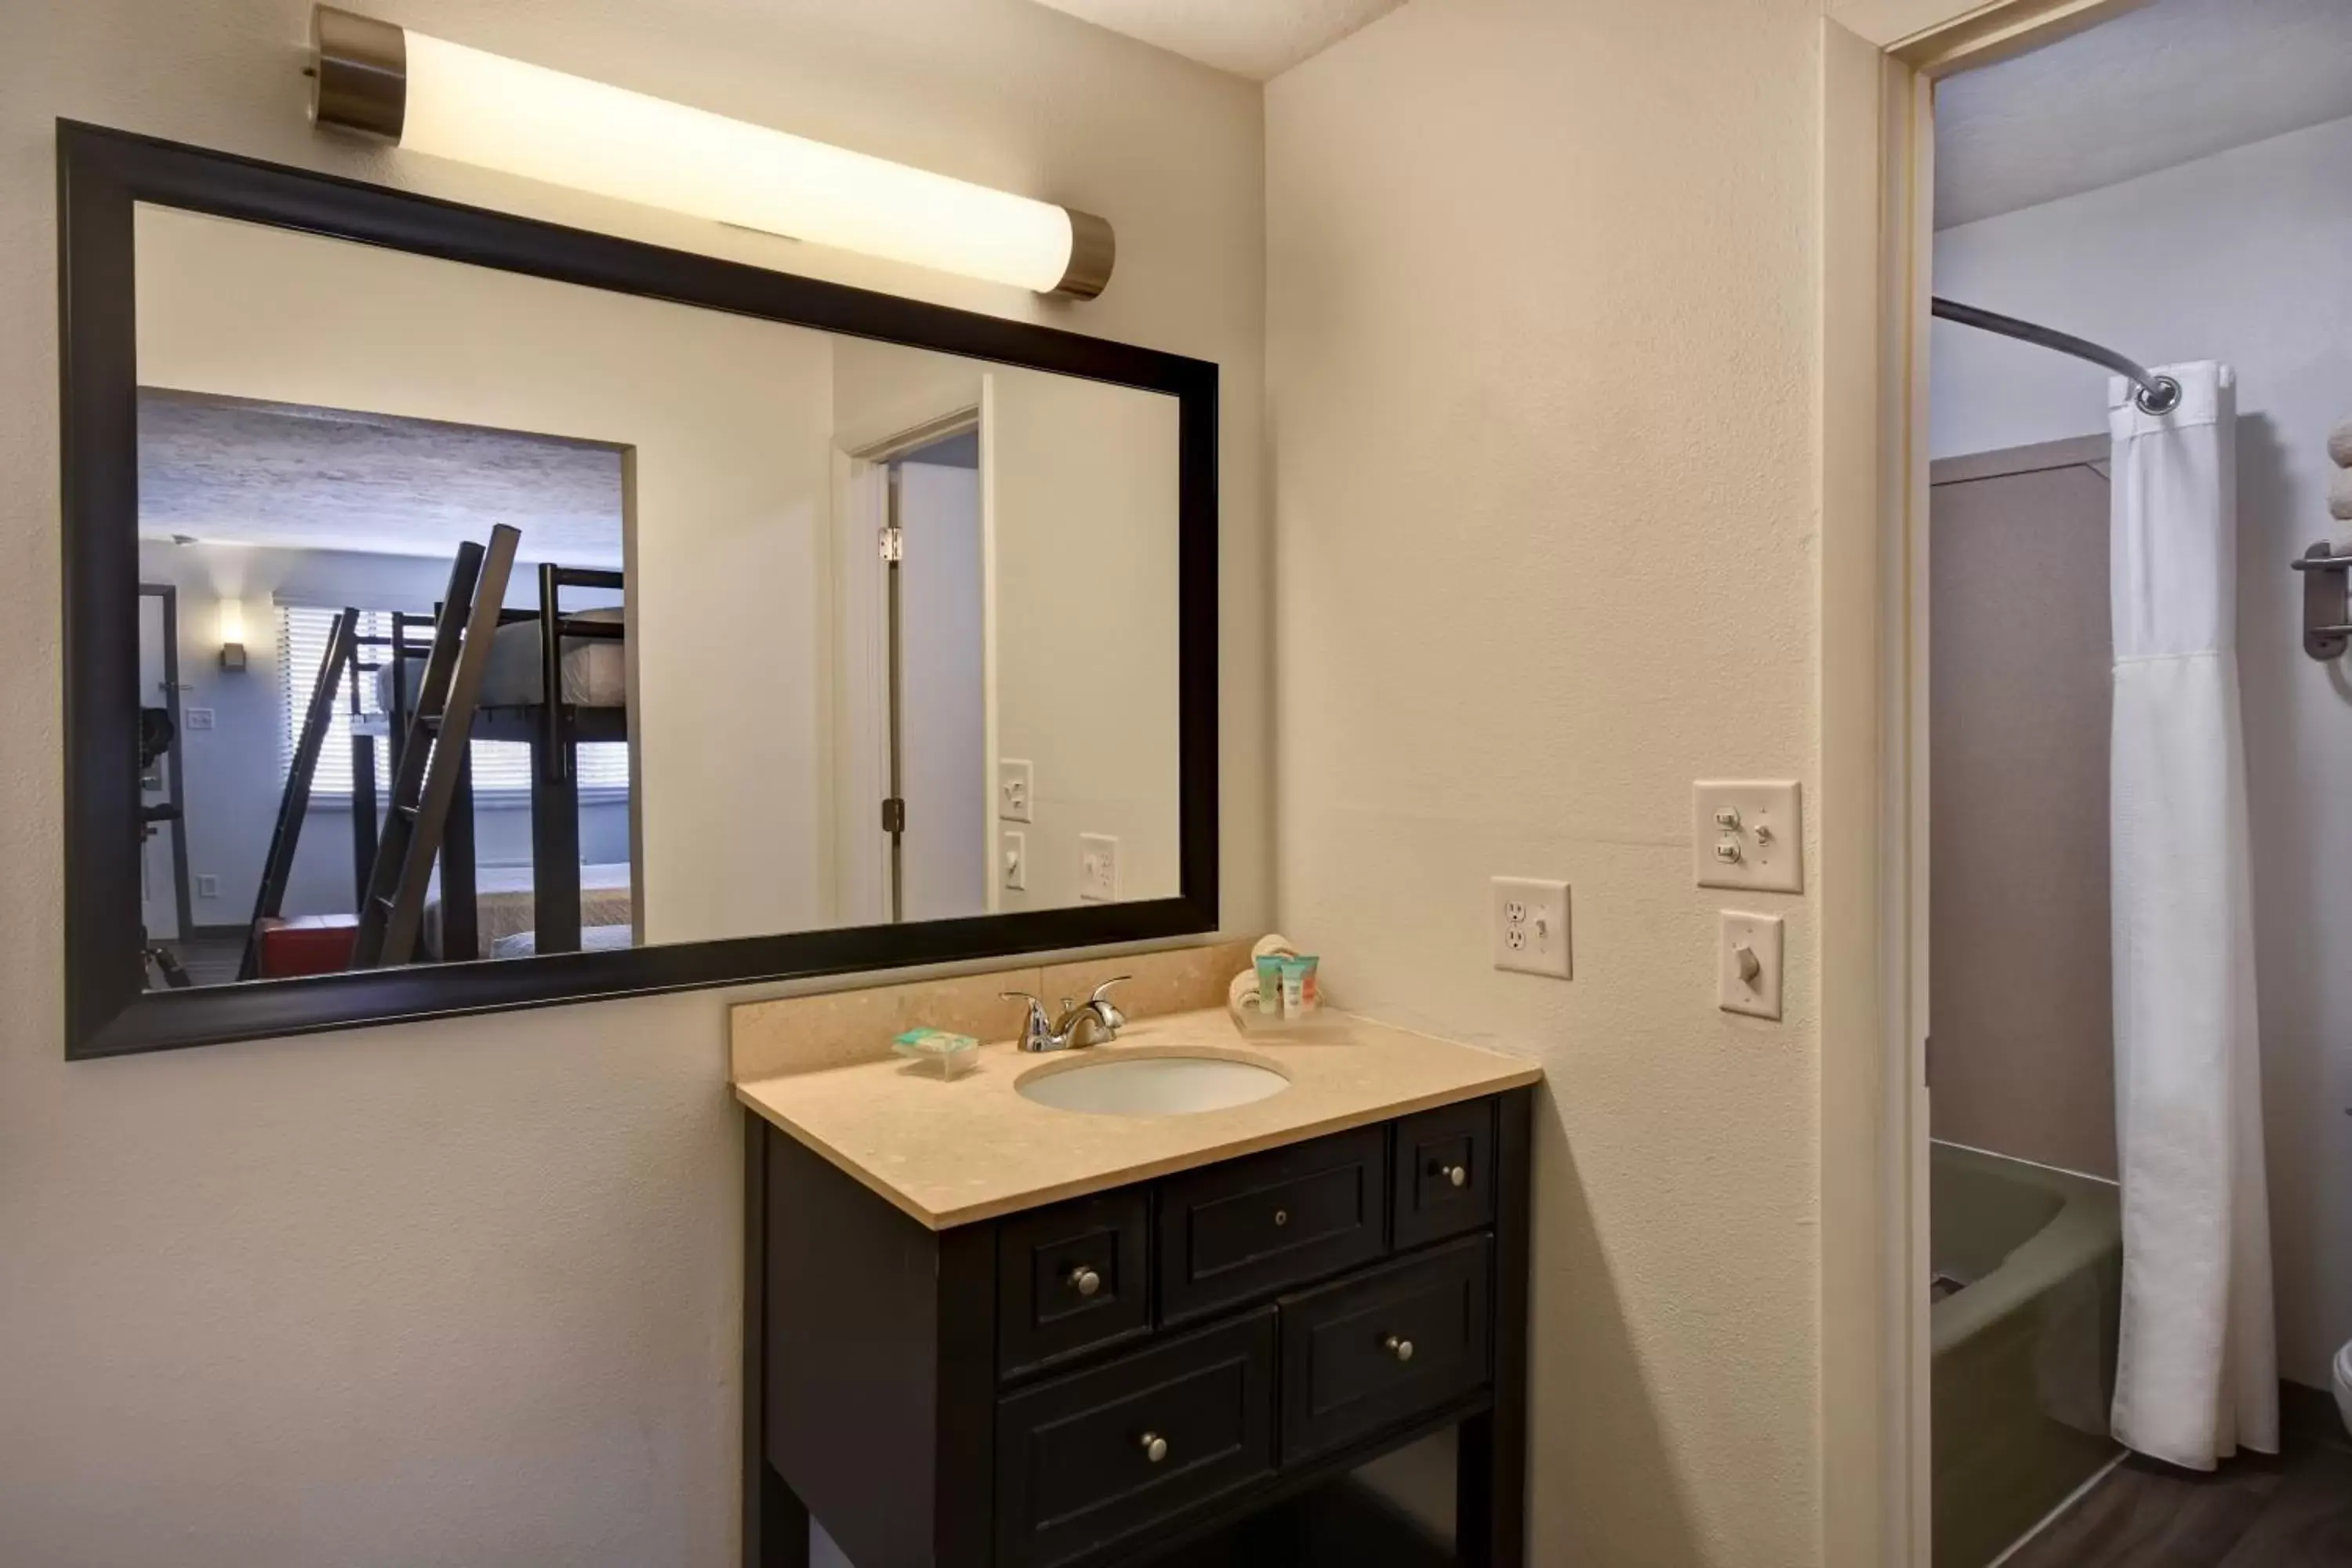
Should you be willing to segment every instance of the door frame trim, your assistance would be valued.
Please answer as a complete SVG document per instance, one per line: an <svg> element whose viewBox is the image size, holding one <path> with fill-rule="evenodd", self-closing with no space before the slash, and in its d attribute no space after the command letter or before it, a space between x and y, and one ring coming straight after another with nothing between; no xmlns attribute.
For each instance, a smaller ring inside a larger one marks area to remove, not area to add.
<svg viewBox="0 0 2352 1568"><path fill-rule="evenodd" d="M182 814L173 824L173 857L178 940L189 940L197 934L193 917L187 841L186 794L184 763L185 736L179 668L177 589L175 584L141 583L138 594L161 599L163 674L168 712L174 730L174 741L167 758L170 799Z"/></svg>
<svg viewBox="0 0 2352 1568"><path fill-rule="evenodd" d="M1926 1039L1927 980L1927 521L1930 482L1927 413L1934 148L1933 94L1937 79L2034 48L2126 10L2139 0L1832 0L1822 22L1818 409L1821 540L1817 610L1820 1090L1820 1500L1822 1560L1839 1568L1928 1568L1930 1556Z"/></svg>

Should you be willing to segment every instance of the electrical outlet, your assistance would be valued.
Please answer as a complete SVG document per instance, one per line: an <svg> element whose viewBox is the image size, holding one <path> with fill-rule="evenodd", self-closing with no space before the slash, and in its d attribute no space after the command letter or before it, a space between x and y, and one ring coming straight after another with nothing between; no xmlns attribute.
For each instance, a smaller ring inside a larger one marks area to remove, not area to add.
<svg viewBox="0 0 2352 1568"><path fill-rule="evenodd" d="M1115 837L1097 834L1081 834L1078 840L1081 853L1080 899L1088 901L1116 901L1118 898L1118 841Z"/></svg>
<svg viewBox="0 0 2352 1568"><path fill-rule="evenodd" d="M1000 819L1026 823L1033 821L1034 767L1027 760L1001 759L998 765L997 814Z"/></svg>
<svg viewBox="0 0 2352 1568"><path fill-rule="evenodd" d="M1719 935L1717 965L1719 1008L1726 1011L1773 1020L1782 1017L1781 991L1783 921L1778 916L1725 910L1719 911Z"/></svg>
<svg viewBox="0 0 2352 1568"><path fill-rule="evenodd" d="M1693 785L1693 828L1695 847L1695 879L1698 886L1795 893L1802 891L1801 832L1799 784L1792 781L1700 782Z"/></svg>
<svg viewBox="0 0 2352 1568"><path fill-rule="evenodd" d="M219 897L219 878L214 874L199 874L194 878L196 897L204 899L213 899Z"/></svg>
<svg viewBox="0 0 2352 1568"><path fill-rule="evenodd" d="M1527 973L1562 979L1572 978L1569 885L1563 881L1497 877L1491 879L1494 966L1499 970Z"/></svg>
<svg viewBox="0 0 2352 1568"><path fill-rule="evenodd" d="M188 731L209 731L215 729L215 710L208 707L188 707L184 709L182 717Z"/></svg>
<svg viewBox="0 0 2352 1568"><path fill-rule="evenodd" d="M999 836L1002 868L1002 887L1004 890L1025 891L1026 885L1025 834L1018 831L1002 831Z"/></svg>

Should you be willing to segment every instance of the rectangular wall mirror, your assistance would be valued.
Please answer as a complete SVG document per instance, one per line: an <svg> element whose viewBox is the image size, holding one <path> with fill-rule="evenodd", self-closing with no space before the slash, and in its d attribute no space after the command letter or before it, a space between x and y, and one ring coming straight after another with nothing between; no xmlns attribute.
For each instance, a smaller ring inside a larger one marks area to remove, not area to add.
<svg viewBox="0 0 2352 1568"><path fill-rule="evenodd" d="M62 125L70 1055L98 1055L505 1006L1204 931L1215 929L1215 368L1205 363L85 127Z"/></svg>

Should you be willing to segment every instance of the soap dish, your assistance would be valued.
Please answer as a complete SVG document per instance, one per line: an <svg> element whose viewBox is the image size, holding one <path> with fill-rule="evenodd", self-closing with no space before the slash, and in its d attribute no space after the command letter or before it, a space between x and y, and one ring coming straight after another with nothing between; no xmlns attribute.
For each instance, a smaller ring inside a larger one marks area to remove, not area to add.
<svg viewBox="0 0 2352 1568"><path fill-rule="evenodd" d="M919 1028L903 1033L893 1040L894 1051L911 1059L924 1073L946 1080L954 1079L976 1063L977 1040L971 1037L931 1028Z"/></svg>

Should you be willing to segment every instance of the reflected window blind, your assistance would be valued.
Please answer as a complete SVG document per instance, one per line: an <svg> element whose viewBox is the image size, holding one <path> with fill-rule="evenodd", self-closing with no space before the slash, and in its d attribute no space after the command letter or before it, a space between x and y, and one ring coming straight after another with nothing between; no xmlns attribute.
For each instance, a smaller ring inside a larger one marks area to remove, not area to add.
<svg viewBox="0 0 2352 1568"><path fill-rule="evenodd" d="M281 716L281 778L288 770L299 739L309 700L325 657L336 609L279 604L278 647ZM530 788L530 748L523 742L476 740L471 742L473 784L477 795L527 796ZM348 796L352 791L353 752L347 675L338 686L313 781L313 795ZM583 794L625 795L629 784L626 744L597 742L578 745L579 784ZM393 626L390 611L361 611L360 633L389 637ZM379 795L390 791L389 746L380 736L375 750ZM363 708L378 714L376 673L365 672L361 690ZM391 650L386 647L362 650L368 658L388 664ZM411 638L422 640L412 626Z"/></svg>

